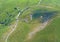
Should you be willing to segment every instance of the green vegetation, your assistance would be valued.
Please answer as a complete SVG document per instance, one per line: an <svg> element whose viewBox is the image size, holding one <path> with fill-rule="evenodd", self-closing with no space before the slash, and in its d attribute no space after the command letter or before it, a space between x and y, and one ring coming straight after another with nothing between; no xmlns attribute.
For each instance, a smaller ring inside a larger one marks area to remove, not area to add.
<svg viewBox="0 0 60 42"><path fill-rule="evenodd" d="M26 41L23 41L26 39L29 32L38 25L39 25L39 22L35 21L37 22L33 23L34 21L29 22L31 23L21 22L21 19L20 21L17 28L13 33L14 34L10 34L12 35L8 38L8 42L55 42L55 38L56 40L55 35L55 29L56 28L51 28L54 26L55 27L54 25L54 21L56 20L54 20L46 27L47 28L39 32L35 35L35 37L30 40ZM30 12L31 13L32 13L29 9L28 12L26 10L23 14L23 15L21 15L20 19L22 17L23 20L26 16L30 17L28 16ZM43 10L41 11L44 12L44 10L51 11L55 11L53 9L45 8L47 9L43 8L39 10ZM33 10L32 8L33 11L38 10L34 8ZM53 17L56 19L58 17ZM53 26L51 26L52 23ZM24 13L25 13L26 14L24 14ZM58 16L58 13L57 14ZM35 26L35 27L34 28L34 26ZM18 37L18 38L17 39L17 37ZM51 39L52 39L52 40L51 41Z"/></svg>
<svg viewBox="0 0 60 42"><path fill-rule="evenodd" d="M18 14L18 11L17 10L14 10L15 7L19 8L19 9L22 9L25 8L26 6L28 6L27 3L28 3L28 0L0 0L0 35L2 35L2 31L5 31L5 29L7 29L11 23L11 22L15 21L15 17ZM29 7L30 5L37 3L38 0L37 1L36 0L33 3L32 0L29 1ZM31 2L32 2L32 3ZM31 3L31 4L30 3ZM7 30L6 30L7 31Z"/></svg>
<svg viewBox="0 0 60 42"><path fill-rule="evenodd" d="M60 7L59 3L60 5L60 0L42 0L40 5L36 6L38 4L39 0L0 0L0 42L4 42L3 41L2 37L4 36L7 31L8 33L9 28L10 30L10 25L14 25L12 24L17 20L15 18L18 14L19 11L17 10L15 10L15 8L19 8L21 10L27 7L29 7L29 9L23 12L21 16L19 16L19 21L15 31L10 35L7 41L10 42L60 42L60 33L59 35L60 29L60 13L57 13L56 17L53 17L53 21L50 21L52 22L48 24L45 28L45 30L44 28L41 32L40 30L38 33L37 32L35 36L33 36L35 37L30 40L24 41L27 37L28 33L32 30L34 29L32 28L34 28L39 25L40 25L40 22L37 20L33 21L35 20L30 21L30 17L29 16L30 14L34 14L34 11L40 9L38 10L46 11L47 9L48 13L50 11L56 11L60 12ZM29 22L22 21L22 19L24 19L27 18L29 19ZM50 7L50 8L49 9L49 7ZM1 39L2 39L2 40L1 41Z"/></svg>
<svg viewBox="0 0 60 42"><path fill-rule="evenodd" d="M60 5L60 0L42 0L41 4L44 5L51 6L56 8L57 6L59 8L60 7L59 3Z"/></svg>
<svg viewBox="0 0 60 42"><path fill-rule="evenodd" d="M43 30L37 33L34 38L27 42L60 42L60 33L59 35L60 27L60 23L59 25L60 21L60 17L55 17L53 21Z"/></svg>

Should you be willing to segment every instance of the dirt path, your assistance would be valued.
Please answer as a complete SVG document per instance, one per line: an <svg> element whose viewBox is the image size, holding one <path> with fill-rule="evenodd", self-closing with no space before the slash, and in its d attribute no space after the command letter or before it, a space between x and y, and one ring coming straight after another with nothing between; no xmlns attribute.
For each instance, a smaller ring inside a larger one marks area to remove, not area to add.
<svg viewBox="0 0 60 42"><path fill-rule="evenodd" d="M12 31L13 33L16 28L18 24L18 20L19 22L18 17L19 17L21 13L22 12L26 10L28 7L22 10L21 11L21 12L20 11L16 17L16 21L11 27L10 25L11 29L6 36L5 42L7 42L7 41L9 37L12 33ZM40 4L40 1L42 0L40 0L38 4Z"/></svg>
<svg viewBox="0 0 60 42"><path fill-rule="evenodd" d="M48 23L48 21L46 22L42 24L40 24L42 25L36 28L38 29L35 29L31 32L27 35L29 35L27 39L27 40L32 38L37 32L45 28L45 27ZM18 20L19 21L17 17L16 19L17 19L15 23L11 26L10 25L11 29L6 36L5 41L6 42L7 42L8 39L11 34L15 31L18 24ZM16 16L19 17L19 15L20 13Z"/></svg>
<svg viewBox="0 0 60 42"><path fill-rule="evenodd" d="M8 39L11 34L15 31L18 24L18 20L19 22L18 17L19 17L21 13L22 12L26 10L28 7L22 10L21 11L21 12L20 11L16 17L16 20L14 24L9 27L12 29L9 30L3 38L5 39L5 42L7 42ZM27 40L32 38L37 32L45 28L48 23L48 21L44 23L34 29L33 31L28 34L28 36ZM37 5L41 3L42 0L40 0Z"/></svg>
<svg viewBox="0 0 60 42"><path fill-rule="evenodd" d="M33 38L34 35L38 32L42 30L46 27L49 22L50 21L46 21L46 22L40 24L40 25L33 29L33 31L29 32L27 37L26 40L23 41L31 40L29 39Z"/></svg>
<svg viewBox="0 0 60 42"><path fill-rule="evenodd" d="M31 31L28 33L27 38L23 41L27 41L33 38L36 34L38 32L44 29L45 29L45 27L51 23L55 18L51 19L43 23L42 23L36 27Z"/></svg>
<svg viewBox="0 0 60 42"><path fill-rule="evenodd" d="M5 42L7 42L8 39L11 34L15 31L18 24L18 20L19 22L18 17L19 17L21 13L22 12L26 10L27 10L28 6L27 8L25 8L22 10L21 11L21 12L20 11L16 17L16 20L14 24L8 27L12 28L7 32L5 36L4 35Z"/></svg>
<svg viewBox="0 0 60 42"><path fill-rule="evenodd" d="M49 20L45 22L40 24L40 25L35 28L34 29L34 30L28 33L27 38L23 41L26 41L32 38L33 38L34 35L38 32L42 30L46 27L49 22ZM40 5L42 1L42 0L39 0L38 4L36 4L42 6ZM45 6L41 5L44 7L48 8L52 8L54 7L46 6Z"/></svg>
<svg viewBox="0 0 60 42"><path fill-rule="evenodd" d="M11 29L11 30L7 35L5 42L7 42L7 40L12 33L12 31L13 33L16 28L18 24L18 18L21 13L19 11L19 13L16 18L17 19L15 23L11 26L10 25Z"/></svg>

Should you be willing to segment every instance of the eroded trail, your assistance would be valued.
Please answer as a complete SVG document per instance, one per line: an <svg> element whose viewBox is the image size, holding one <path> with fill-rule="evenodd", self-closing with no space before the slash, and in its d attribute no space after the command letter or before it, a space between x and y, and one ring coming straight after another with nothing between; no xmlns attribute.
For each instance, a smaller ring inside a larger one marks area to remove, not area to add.
<svg viewBox="0 0 60 42"><path fill-rule="evenodd" d="M45 29L45 27L51 23L55 18L51 19L46 21L47 22L42 23L36 27L31 31L29 32L25 40L23 41L27 41L32 39L36 34L38 32L44 29ZM58 16L57 15L57 17L58 17Z"/></svg>
<svg viewBox="0 0 60 42"><path fill-rule="evenodd" d="M7 42L8 39L11 34L15 31L18 24L18 20L19 22L18 17L19 17L21 13L22 12L28 9L28 8L29 7L25 8L22 10L21 11L21 12L20 11L16 17L16 20L14 24L8 27L10 27L10 31L9 29L7 33L6 34L6 35L3 36L3 38L5 41L6 42ZM28 36L26 40L28 40L32 38L37 32L44 29L48 23L48 21L47 21L42 24L39 25L41 26L36 27L34 30L29 33L28 32ZM40 0L37 5L41 3L42 0ZM48 8L49 8L49 7L48 6Z"/></svg>
<svg viewBox="0 0 60 42"><path fill-rule="evenodd" d="M7 40L12 33L12 31L13 33L16 28L18 24L18 18L21 13L19 11L19 13L16 18L17 19L15 23L11 26L9 27L11 28L10 32L6 35L6 39L5 42L7 42Z"/></svg>
<svg viewBox="0 0 60 42"><path fill-rule="evenodd" d="M49 21L45 21L47 22L42 23L31 31L31 32L28 33L27 38L23 41L26 41L32 39L36 33L42 30L48 25Z"/></svg>
<svg viewBox="0 0 60 42"><path fill-rule="evenodd" d="M16 19L15 23L12 25L8 27L10 27L10 31L9 29L8 31L4 37L2 38L6 41L4 42L7 42L8 39L11 34L15 31L18 24L19 19L18 21L18 19L21 14L22 11L23 13L23 11L27 10L28 6L27 8L23 8L25 9L21 10L21 12L19 12L17 16L15 17Z"/></svg>

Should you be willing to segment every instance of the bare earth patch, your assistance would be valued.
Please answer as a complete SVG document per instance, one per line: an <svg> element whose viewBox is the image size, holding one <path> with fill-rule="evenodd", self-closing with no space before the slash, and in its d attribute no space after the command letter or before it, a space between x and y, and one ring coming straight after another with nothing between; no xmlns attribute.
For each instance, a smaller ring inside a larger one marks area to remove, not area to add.
<svg viewBox="0 0 60 42"><path fill-rule="evenodd" d="M35 35L36 33L42 30L48 25L49 25L49 23L54 19L52 19L47 21L43 23L42 23L36 27L30 32L28 33L27 38L23 41L26 41L32 39Z"/></svg>

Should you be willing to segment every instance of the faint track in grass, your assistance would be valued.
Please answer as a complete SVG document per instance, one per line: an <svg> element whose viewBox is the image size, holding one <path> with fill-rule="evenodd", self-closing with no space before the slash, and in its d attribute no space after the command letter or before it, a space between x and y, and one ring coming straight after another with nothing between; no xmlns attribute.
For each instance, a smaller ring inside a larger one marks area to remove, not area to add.
<svg viewBox="0 0 60 42"><path fill-rule="evenodd" d="M44 29L49 23L50 22L54 20L52 19L47 21L43 23L42 23L37 27L35 27L33 31L29 32L26 39L23 41L26 41L32 39L36 33ZM43 0L39 0L38 4L35 6L39 6L39 5L43 7L49 8L53 8L55 7L47 6L40 5L42 1ZM34 7L34 6L33 5L33 7Z"/></svg>
<svg viewBox="0 0 60 42"><path fill-rule="evenodd" d="M18 24L18 21L20 21L16 18L17 19L15 23L11 26L9 27L11 27L11 31L7 34L7 36L5 40L5 42L7 42L7 41L9 37L14 31L14 29L15 31ZM38 29L34 31L29 33L30 37L29 35L28 39L31 39L32 35L33 35L38 31L40 31ZM40 26L43 27L39 29L45 29L43 28L47 25L47 21L44 27ZM19 17L19 16L20 15L16 16ZM43 25L42 23L41 25ZM13 28L12 29L12 27L13 27Z"/></svg>
<svg viewBox="0 0 60 42"><path fill-rule="evenodd" d="M22 12L26 10L26 8L22 10L21 11L21 12L20 11L16 17L16 21L11 27L10 25L11 29L6 36L5 41L6 42L7 42L7 41L9 37L14 31L14 29L15 31L18 24L18 20L19 22L18 17L19 17L21 13ZM43 29L44 29L44 28L48 23L48 21L42 24L40 25L42 26L36 27L39 29L34 29L33 31L29 33L30 37L29 35L28 38L29 40L32 36L33 35L37 32ZM42 0L40 0L37 5L39 5L40 4ZM27 8L28 8L28 7L27 6ZM48 8L49 8L49 7L48 6Z"/></svg>
<svg viewBox="0 0 60 42"><path fill-rule="evenodd" d="M11 29L11 30L7 35L5 42L7 42L7 40L12 33L12 31L13 33L16 28L18 24L18 18L21 13L19 11L19 13L16 18L17 19L15 23L11 26L10 25Z"/></svg>
<svg viewBox="0 0 60 42"><path fill-rule="evenodd" d="M29 32L25 40L24 39L25 42L32 39L36 34L38 32L44 30L42 29L46 29L44 28L51 23L55 18L52 19L47 21L43 23L42 23L36 27L31 31Z"/></svg>
<svg viewBox="0 0 60 42"><path fill-rule="evenodd" d="M14 29L15 31L18 24L18 20L19 22L18 17L19 17L21 13L22 12L23 12L28 9L28 8L29 7L25 8L22 10L21 11L21 12L20 11L16 17L16 20L14 24L11 26L10 27L11 29L6 36L5 41L6 42L7 42L7 41L9 37L14 31Z"/></svg>
<svg viewBox="0 0 60 42"><path fill-rule="evenodd" d="M42 30L47 26L48 22L48 21L45 22L40 24L39 26L35 27L32 31L28 33L26 40L23 41L26 41L32 39L36 33Z"/></svg>

